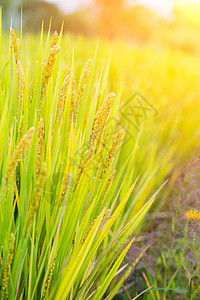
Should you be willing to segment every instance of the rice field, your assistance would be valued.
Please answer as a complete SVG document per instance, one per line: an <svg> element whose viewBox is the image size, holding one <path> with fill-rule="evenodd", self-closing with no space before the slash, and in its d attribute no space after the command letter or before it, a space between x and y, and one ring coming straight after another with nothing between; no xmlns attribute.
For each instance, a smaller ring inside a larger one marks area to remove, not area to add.
<svg viewBox="0 0 200 300"><path fill-rule="evenodd" d="M135 291L124 292L127 280L131 276L133 268L140 262L151 247L151 243L143 244L140 252L128 263L126 259L134 245L147 234L153 223L151 216L164 211L171 198L171 194L176 191L179 175L186 160L198 156L200 96L199 84L200 76L200 62L199 55L166 47L156 47L152 43L140 46L119 41L109 42L76 38L56 32L34 36L16 32L11 27L9 36L0 30L0 167L0 299L115 299L130 299L127 295L144 299L174 299L180 295L186 299L190 289L196 288L195 295L199 292L197 287L189 285L187 290L179 286L175 279L177 272L181 270L183 263L180 259L172 273L168 272L167 255L160 250L158 256L158 266L155 275L143 267L143 284L137 286ZM186 212L185 229L189 218L198 222L197 213L190 213L194 209L189 202ZM158 277L163 275L161 265L165 267L165 283Z"/></svg>

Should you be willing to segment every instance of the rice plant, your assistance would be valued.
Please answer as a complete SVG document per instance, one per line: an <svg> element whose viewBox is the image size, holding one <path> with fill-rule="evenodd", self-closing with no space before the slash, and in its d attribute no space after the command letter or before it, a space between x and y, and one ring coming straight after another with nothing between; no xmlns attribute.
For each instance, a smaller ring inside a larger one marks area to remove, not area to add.
<svg viewBox="0 0 200 300"><path fill-rule="evenodd" d="M108 92L107 82L108 66L99 75L96 71L97 51L84 65L78 81L75 72L73 52L70 65L65 64L62 49L62 33L55 32L50 40L50 31L45 40L42 30L38 50L37 60L31 61L21 53L20 41L11 27L9 47L6 60L1 66L0 79L0 133L1 137L0 152L0 273L0 299L112 299L131 272L130 266L121 264L133 242L135 235L140 232L141 223L153 203L158 192L153 193L156 173L151 169L142 177L132 172L138 149L139 137L133 142L127 153L125 141L127 133L126 128L121 128L119 120L119 109L121 98L121 93ZM120 158L124 151L129 155ZM109 288L114 281L113 289Z"/></svg>

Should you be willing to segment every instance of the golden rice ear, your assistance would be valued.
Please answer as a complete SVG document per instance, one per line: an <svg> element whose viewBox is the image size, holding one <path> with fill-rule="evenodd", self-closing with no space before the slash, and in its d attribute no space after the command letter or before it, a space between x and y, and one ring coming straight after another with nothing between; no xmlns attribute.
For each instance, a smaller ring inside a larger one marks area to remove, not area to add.
<svg viewBox="0 0 200 300"><path fill-rule="evenodd" d="M30 98L29 109L31 109L31 108L33 97L35 87L36 81L34 78L32 82L32 87L30 93Z"/></svg>
<svg viewBox="0 0 200 300"><path fill-rule="evenodd" d="M42 73L42 82L41 95L41 99L40 103L42 104L44 100L46 93L49 81L53 73L55 61L56 61L57 54L60 52L61 48L56 45L54 45L50 50L48 58L45 60L43 60Z"/></svg>
<svg viewBox="0 0 200 300"><path fill-rule="evenodd" d="M109 178L108 178L104 193L102 202L103 202L105 198L109 188L111 185L114 179L114 178L116 171L115 169L109 176Z"/></svg>
<svg viewBox="0 0 200 300"><path fill-rule="evenodd" d="M95 153L99 145L102 135L104 128L108 119L108 117L110 114L111 109L113 101L114 101L115 95L114 93L110 93L107 97L103 104L99 109L95 116L92 131L90 138L90 142L89 143L91 147L93 146L96 139L97 139L97 142L95 150Z"/></svg>
<svg viewBox="0 0 200 300"><path fill-rule="evenodd" d="M45 299L45 296L48 294L52 278L54 269L55 267L57 256L57 254L55 254L55 256L51 264L50 270L46 281L42 295L42 299Z"/></svg>
<svg viewBox="0 0 200 300"><path fill-rule="evenodd" d="M22 139L23 135L24 119L24 116L25 115L21 114L19 127L18 134L18 140L20 141Z"/></svg>
<svg viewBox="0 0 200 300"><path fill-rule="evenodd" d="M85 89L88 79L90 72L90 70L92 61L90 58L84 65L79 81L76 96L75 109L75 113L74 117L76 121L76 117L77 118L80 107L81 102Z"/></svg>
<svg viewBox="0 0 200 300"><path fill-rule="evenodd" d="M110 166L117 151L120 145L124 132L123 128L122 130L121 130L117 133L116 134L113 139L112 144L105 159L105 161L102 168L100 175L99 180L102 180L106 172Z"/></svg>
<svg viewBox="0 0 200 300"><path fill-rule="evenodd" d="M101 160L102 162L104 152L105 150L108 139L109 135L110 137L111 131L112 130L108 129L104 138L100 145L98 154L97 155L97 159L98 157L97 162L96 164L97 166L98 169L100 165ZM97 151L97 146L95 150ZM99 142L100 144L100 141Z"/></svg>
<svg viewBox="0 0 200 300"><path fill-rule="evenodd" d="M75 191L80 179L83 172L87 166L90 159L92 155L93 150L92 146L90 149L86 151L84 156L83 161L78 170L78 172L76 176L76 180L74 188L74 192Z"/></svg>
<svg viewBox="0 0 200 300"><path fill-rule="evenodd" d="M13 48L16 63L16 65L19 59L20 45L20 44L18 40L16 38L15 33L13 29L14 28L10 28L10 32L11 46L12 50Z"/></svg>
<svg viewBox="0 0 200 300"><path fill-rule="evenodd" d="M42 155L43 144L44 134L44 122L42 118L41 118L38 124L38 128L37 141L37 149L36 166L36 177L38 177L40 170Z"/></svg>
<svg viewBox="0 0 200 300"><path fill-rule="evenodd" d="M31 139L35 129L33 126L32 128L30 128L28 132L24 135L23 139L20 141L15 150L13 154L10 162L8 166L6 171L5 178L6 183L8 183L11 178L18 163L20 159L22 153L26 146L27 147L30 143Z"/></svg>
<svg viewBox="0 0 200 300"><path fill-rule="evenodd" d="M76 96L75 83L75 79L74 74L71 74L72 80L71 92L71 96L70 111L70 121L72 118L73 114L75 110L75 100Z"/></svg>
<svg viewBox="0 0 200 300"><path fill-rule="evenodd" d="M25 82L24 75L22 65L20 60L19 59L16 66L17 70L18 84L18 112L19 114L21 109L22 111L23 113L23 102L24 98Z"/></svg>
<svg viewBox="0 0 200 300"><path fill-rule="evenodd" d="M10 241L9 246L9 251L5 265L5 266L2 273L2 284L3 298L1 299L9 299L9 295L8 290L10 278L11 272L11 267L13 259L14 250L15 242L15 237L13 233L11 233Z"/></svg>
<svg viewBox="0 0 200 300"><path fill-rule="evenodd" d="M50 49L54 47L54 45L55 47L58 41L59 36L57 31L55 31L53 35L53 37L50 45Z"/></svg>
<svg viewBox="0 0 200 300"><path fill-rule="evenodd" d="M65 104L66 99L69 86L70 82L70 79L71 77L69 72L65 77L60 91L58 100L56 116L55 125L58 123L60 117L64 110Z"/></svg>
<svg viewBox="0 0 200 300"><path fill-rule="evenodd" d="M17 44L18 54L19 60L20 58L20 45L21 47L20 43L20 39L17 39Z"/></svg>
<svg viewBox="0 0 200 300"><path fill-rule="evenodd" d="M59 207L61 207L63 204L64 199L68 189L68 187L70 180L70 175L69 173L66 177L65 175L62 185L62 191L59 203Z"/></svg>

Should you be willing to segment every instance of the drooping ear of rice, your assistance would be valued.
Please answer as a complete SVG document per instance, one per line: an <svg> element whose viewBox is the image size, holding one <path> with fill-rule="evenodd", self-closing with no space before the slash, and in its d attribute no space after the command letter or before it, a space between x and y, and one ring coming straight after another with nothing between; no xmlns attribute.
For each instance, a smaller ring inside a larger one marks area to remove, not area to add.
<svg viewBox="0 0 200 300"><path fill-rule="evenodd" d="M15 237L13 233L12 232L10 239L9 248L6 261L5 266L3 270L2 277L2 283L3 299L9 299L9 295L8 288L10 279L11 271L11 267L14 253Z"/></svg>
<svg viewBox="0 0 200 300"><path fill-rule="evenodd" d="M14 151L13 155L12 156L11 161L10 161L5 174L5 179L6 183L8 183L12 176L19 161L22 153L25 148L26 147L30 144L32 136L34 132L35 128L33 127L32 126L26 134L25 134L23 138L19 143Z"/></svg>

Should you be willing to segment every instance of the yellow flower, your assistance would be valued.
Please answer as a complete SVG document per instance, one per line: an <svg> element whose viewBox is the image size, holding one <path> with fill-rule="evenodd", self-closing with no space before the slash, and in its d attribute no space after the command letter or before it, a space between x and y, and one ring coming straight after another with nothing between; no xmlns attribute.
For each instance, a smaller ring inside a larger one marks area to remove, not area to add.
<svg viewBox="0 0 200 300"><path fill-rule="evenodd" d="M186 218L187 221L195 220L196 221L200 221L200 213L198 211L192 210L188 210L190 211L186 211L184 214Z"/></svg>

